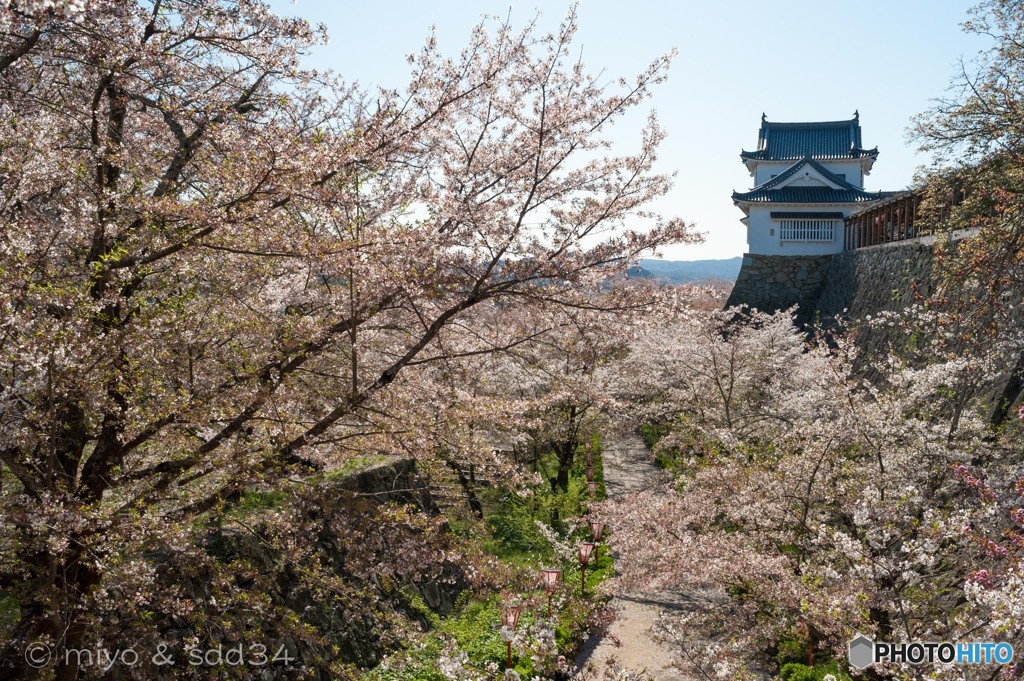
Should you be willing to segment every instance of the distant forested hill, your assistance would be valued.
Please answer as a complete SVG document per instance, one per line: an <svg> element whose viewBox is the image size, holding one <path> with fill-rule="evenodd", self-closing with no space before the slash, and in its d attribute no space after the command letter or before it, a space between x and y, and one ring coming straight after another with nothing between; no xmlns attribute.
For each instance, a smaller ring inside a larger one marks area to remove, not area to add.
<svg viewBox="0 0 1024 681"><path fill-rule="evenodd" d="M654 276L672 283L686 283L712 279L735 281L741 267L741 256L729 259L685 261L673 261L645 259L639 261L639 267Z"/></svg>

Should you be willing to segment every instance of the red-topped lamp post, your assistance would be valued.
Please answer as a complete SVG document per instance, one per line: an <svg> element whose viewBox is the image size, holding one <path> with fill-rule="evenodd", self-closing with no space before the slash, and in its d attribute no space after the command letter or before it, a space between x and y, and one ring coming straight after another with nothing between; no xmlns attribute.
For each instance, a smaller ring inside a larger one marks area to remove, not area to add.
<svg viewBox="0 0 1024 681"><path fill-rule="evenodd" d="M595 477L595 472L596 474L595 468L591 465L589 463L585 470L585 473L587 481L593 481Z"/></svg>
<svg viewBox="0 0 1024 681"><path fill-rule="evenodd" d="M560 570L554 569L542 569L542 579L543 585L547 594L547 615L550 619L551 613L551 602L553 594L556 589L560 574Z"/></svg>
<svg viewBox="0 0 1024 681"><path fill-rule="evenodd" d="M585 581L586 565L590 562L594 549L596 545L591 542L583 542L578 549L578 557L581 567L581 596L585 595Z"/></svg>
<svg viewBox="0 0 1024 681"><path fill-rule="evenodd" d="M593 541L595 545L594 559L596 563L599 556L599 543L602 537L604 528L605 526L603 522L599 520L592 520L588 522Z"/></svg>
<svg viewBox="0 0 1024 681"><path fill-rule="evenodd" d="M511 636L516 631L520 615L523 609L521 605L516 605L503 608L502 613L502 621L503 625L510 633L510 637L507 641L507 654L506 669L511 669L511 651L512 643Z"/></svg>

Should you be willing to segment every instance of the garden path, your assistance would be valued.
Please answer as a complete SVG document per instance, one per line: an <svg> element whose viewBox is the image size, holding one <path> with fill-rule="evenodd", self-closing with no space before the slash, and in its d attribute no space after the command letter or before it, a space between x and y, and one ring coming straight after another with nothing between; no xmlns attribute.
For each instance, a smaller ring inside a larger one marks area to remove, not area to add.
<svg viewBox="0 0 1024 681"><path fill-rule="evenodd" d="M615 595L611 604L617 618L604 635L591 637L577 657L576 665L581 668L593 668L584 678L600 680L608 679L652 679L656 681L691 681L694 677L685 675L673 664L676 651L667 644L655 639L653 629L662 611L688 611L707 604L701 595L652 591ZM663 486L667 475L655 465L651 453L638 435L631 433L607 433L604 438L602 459L606 492L611 497ZM616 664L622 676L613 676L611 670Z"/></svg>

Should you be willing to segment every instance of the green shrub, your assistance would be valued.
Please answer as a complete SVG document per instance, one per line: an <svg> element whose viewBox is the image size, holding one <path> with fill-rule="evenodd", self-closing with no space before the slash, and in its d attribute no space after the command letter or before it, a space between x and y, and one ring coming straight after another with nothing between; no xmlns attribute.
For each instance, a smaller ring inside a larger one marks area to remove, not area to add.
<svg viewBox="0 0 1024 681"><path fill-rule="evenodd" d="M640 429L640 435L648 448L653 449L659 440L669 433L671 429L669 425L664 423L648 423L641 424Z"/></svg>
<svg viewBox="0 0 1024 681"><path fill-rule="evenodd" d="M525 496L501 487L484 487L478 492L484 511L485 523L461 526L460 535L465 541L479 543L486 552L511 565L530 582L541 566L554 564L554 551L537 526L537 521L549 524L564 538L570 529L565 520L583 515L590 500L585 477L586 459L581 449L570 472L567 492L554 492L548 484L535 485ZM505 667L506 646L500 635L501 609L498 593L465 592L449 617L441 618L430 612L415 594L405 594L408 606L430 621L432 630L410 641L406 649L397 653L387 667L367 671L365 678L377 681L434 681L443 679L436 661L453 645L468 656L467 666L479 672L490 663ZM588 567L586 599L580 597L580 571L578 567L564 570L559 593L564 604L553 608L555 642L560 652L570 656L582 640L600 603L595 596L597 585L614 573L613 558L605 545ZM530 655L513 649L513 667L524 679L546 674L553 660L542 661L537 668ZM596 437L590 443L594 452L595 480L603 481L599 442ZM520 616L519 631L527 631L535 623L534 612L528 609ZM589 539L589 529L584 525L571 535L573 540ZM538 614L545 610L543 594L535 592L534 597ZM488 530L485 538L476 534L482 526ZM531 587L527 586L522 595L527 598Z"/></svg>
<svg viewBox="0 0 1024 681"><path fill-rule="evenodd" d="M808 645L806 640L784 639L778 642L776 658L778 664L780 668L789 663L795 663L806 664L809 658L808 653Z"/></svg>
<svg viewBox="0 0 1024 681"><path fill-rule="evenodd" d="M286 496L285 492L279 491L266 491L250 490L243 493L236 504L229 509L229 514L241 518L256 512L280 507Z"/></svg>
<svg viewBox="0 0 1024 681"><path fill-rule="evenodd" d="M18 599L8 595L0 594L0 633L15 625L20 619L20 603Z"/></svg>
<svg viewBox="0 0 1024 681"><path fill-rule="evenodd" d="M785 664L781 667L779 676L784 681L822 681L828 675L832 675L838 681L852 681L849 675L837 661L832 660L825 663L816 664L812 667L804 664L794 662Z"/></svg>

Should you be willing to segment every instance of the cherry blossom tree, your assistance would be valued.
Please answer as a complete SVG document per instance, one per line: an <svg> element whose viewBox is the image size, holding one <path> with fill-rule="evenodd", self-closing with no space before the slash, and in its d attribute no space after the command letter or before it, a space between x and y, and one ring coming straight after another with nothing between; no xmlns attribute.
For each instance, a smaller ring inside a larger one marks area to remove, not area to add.
<svg viewBox="0 0 1024 681"><path fill-rule="evenodd" d="M797 641L818 651L816 659L844 659L844 645L858 632L873 634L879 640L955 640L988 625L995 611L1003 618L999 636L1020 643L1021 627L1008 606L1018 589L1012 550L995 539L1016 520L1013 466L998 465L1004 450L1021 445L1017 430L992 443L979 396L951 411L948 393L962 381L966 365L956 358L922 367L888 356L867 371L856 346L840 338L831 346L810 346L801 353L785 340L786 314L769 323L739 324L723 334L721 315L713 324L726 344L735 343L734 366L744 366L750 356L754 367L784 367L773 379L748 385L772 387L765 400L752 393L740 419L724 419L718 380L697 381L714 373L721 356L710 356L707 341L698 334L672 333L676 345L661 356L687 358L692 376L684 379L665 372L688 390L674 393L672 414L683 414L660 445L677 450L677 478L670 488L651 490L607 504L601 511L617 529L611 540L620 557L618 588L719 588L725 603L668 622L667 635L680 641L710 641L682 656L711 672L741 676L760 666L780 642ZM998 374L1000 367L973 364L972 375L983 382ZM638 339L646 354L671 342L655 333L652 343ZM964 465L963 461L986 462L984 474ZM964 481L978 493L980 504L965 495ZM993 515L996 495L1010 501ZM728 633L716 640L706 638L713 631Z"/></svg>
<svg viewBox="0 0 1024 681"><path fill-rule="evenodd" d="M516 348L499 358L493 356L487 394L505 402L517 417L518 427L535 463L545 454L554 454L554 469L545 473L554 489L567 490L570 472L582 447L589 447L598 427L618 406L614 387L629 327L633 320L649 311L657 298L647 286L634 287L629 285L597 295L590 301L594 306L616 308L615 314L595 308L551 309L544 315L534 314L535 318L544 319L547 330L532 342Z"/></svg>
<svg viewBox="0 0 1024 681"><path fill-rule="evenodd" d="M1021 125L1024 108L1024 21L1019 3L1012 0L987 0L972 8L963 28L967 32L992 39L991 46L969 62L962 63L950 86L949 95L936 100L931 108L916 118L912 136L922 149L933 153L937 162L922 179L927 190L924 216L942 232L957 229L977 231L979 237L936 252L944 286L924 302L946 317L941 321L946 331L955 330L957 339L953 352L1003 352L1021 324L1019 308L1024 277L1024 232L1021 225L1024 212L1024 130ZM1003 425L1024 388L1024 346L1017 337L1009 349L1013 355L1004 377L1004 387L989 417L994 428Z"/></svg>
<svg viewBox="0 0 1024 681"><path fill-rule="evenodd" d="M758 312L738 313L734 310L707 310L693 306L702 292L689 291L660 307L659 311L644 321L643 329L631 344L622 374L631 380L620 388L624 400L630 404L633 418L662 423L684 423L690 419L709 429L720 428L735 435L750 437L794 421L815 408L812 403L799 401L798 395L813 393L813 378L806 372L793 370L808 360L803 356L806 346L805 336L794 327L792 311L772 314Z"/></svg>
<svg viewBox="0 0 1024 681"><path fill-rule="evenodd" d="M54 11L47 3L5 5L0 60L2 134L0 204L6 226L0 238L0 436L6 537L3 590L17 599L21 610L4 655L20 674L23 646L37 639L62 648L82 648L103 635L97 600L106 590L107 568L134 535L183 552L198 514L213 512L254 483L313 472L340 461L387 422L413 429L417 412L400 413L409 401L394 398L413 368L447 360L446 340L471 310L491 302L587 305L587 291L653 248L691 238L677 219L625 229L670 182L651 170L664 133L652 115L632 155L608 155L605 131L664 80L669 57L660 58L631 82L592 76L571 54L575 12L547 37L494 21L480 25L458 57L445 57L433 38L409 60L413 74L406 90L370 92L301 66L301 57L324 33L302 21L275 16L260 2L96 0L79 12ZM80 672L74 660L57 663L54 678L72 679ZM481 342L460 352L492 352L494 346Z"/></svg>
<svg viewBox="0 0 1024 681"><path fill-rule="evenodd" d="M432 418L448 425L431 430L432 435L445 434L445 444L427 449L443 452L459 452L457 468L449 456L444 459L446 465L457 472L469 498L473 496L466 486L465 464L475 461L480 468L500 468L500 477L509 482L524 481L525 468L516 469L515 462L544 473L555 489L566 490L569 473L581 449L610 417L620 417L631 409L620 397L621 365L631 331L656 309L666 296L663 289L646 283L621 281L612 287L592 294L583 306L564 307L543 302L513 307L480 305L446 340L448 357L444 363L424 368L423 386L434 386L429 400L417 393L421 405L431 404ZM482 458L478 455L496 447L515 453L515 461ZM539 471L537 464L548 453L554 456L554 468ZM480 343L496 349L492 352L479 353Z"/></svg>

